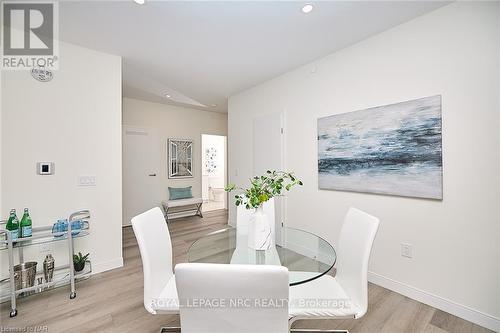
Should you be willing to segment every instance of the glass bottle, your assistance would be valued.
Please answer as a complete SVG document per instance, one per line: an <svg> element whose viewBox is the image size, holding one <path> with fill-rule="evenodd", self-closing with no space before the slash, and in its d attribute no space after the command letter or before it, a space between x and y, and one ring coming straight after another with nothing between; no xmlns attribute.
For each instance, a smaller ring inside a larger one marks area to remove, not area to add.
<svg viewBox="0 0 500 333"><path fill-rule="evenodd" d="M19 223L18 219L16 215L16 211L15 209L11 209L10 214L8 221L6 225L6 229L10 234L13 241L17 240L18 237L19 239Z"/></svg>
<svg viewBox="0 0 500 333"><path fill-rule="evenodd" d="M29 214L28 208L24 208L24 213L22 218L20 224L21 237L28 237L32 236L32 222L31 218Z"/></svg>

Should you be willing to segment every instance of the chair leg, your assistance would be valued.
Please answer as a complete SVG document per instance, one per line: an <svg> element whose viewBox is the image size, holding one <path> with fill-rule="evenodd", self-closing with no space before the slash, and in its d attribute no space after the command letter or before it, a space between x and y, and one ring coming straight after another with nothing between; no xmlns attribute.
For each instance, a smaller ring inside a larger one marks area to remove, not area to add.
<svg viewBox="0 0 500 333"><path fill-rule="evenodd" d="M175 332L180 333L181 331L181 327L171 326L173 327L161 327L160 332L161 333L166 333Z"/></svg>

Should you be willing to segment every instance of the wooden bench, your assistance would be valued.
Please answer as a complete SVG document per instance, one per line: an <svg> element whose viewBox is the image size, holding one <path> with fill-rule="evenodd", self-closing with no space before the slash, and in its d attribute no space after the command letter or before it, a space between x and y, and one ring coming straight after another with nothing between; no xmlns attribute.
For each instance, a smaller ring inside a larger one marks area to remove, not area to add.
<svg viewBox="0 0 500 333"><path fill-rule="evenodd" d="M202 210L203 198L189 198L187 199L183 199L163 201L162 204L164 210L164 214L167 222L173 218L187 216L196 216L203 217Z"/></svg>

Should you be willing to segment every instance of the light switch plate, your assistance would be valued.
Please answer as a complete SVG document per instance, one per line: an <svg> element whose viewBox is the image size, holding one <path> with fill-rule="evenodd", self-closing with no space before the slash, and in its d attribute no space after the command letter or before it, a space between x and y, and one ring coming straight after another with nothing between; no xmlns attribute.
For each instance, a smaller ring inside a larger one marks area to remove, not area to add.
<svg viewBox="0 0 500 333"><path fill-rule="evenodd" d="M81 186L96 186L96 176L94 175L80 175L78 179L78 185Z"/></svg>
<svg viewBox="0 0 500 333"><path fill-rule="evenodd" d="M407 243L401 243L401 256L408 258L412 258L413 257L412 252L413 252L412 245Z"/></svg>

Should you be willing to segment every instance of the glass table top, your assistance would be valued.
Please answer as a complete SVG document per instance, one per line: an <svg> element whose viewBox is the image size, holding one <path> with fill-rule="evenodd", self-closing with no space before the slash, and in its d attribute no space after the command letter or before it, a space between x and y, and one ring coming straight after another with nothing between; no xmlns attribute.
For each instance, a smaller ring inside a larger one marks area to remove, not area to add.
<svg viewBox="0 0 500 333"><path fill-rule="evenodd" d="M197 263L242 264L280 265L288 268L291 286L311 281L325 274L332 268L336 261L336 253L332 245L320 237L302 230L291 228L283 228L281 236L276 238L276 245L267 250L255 250L248 247L246 235L238 233L235 228L228 228L213 232L202 237L193 243L188 251L188 262Z"/></svg>

